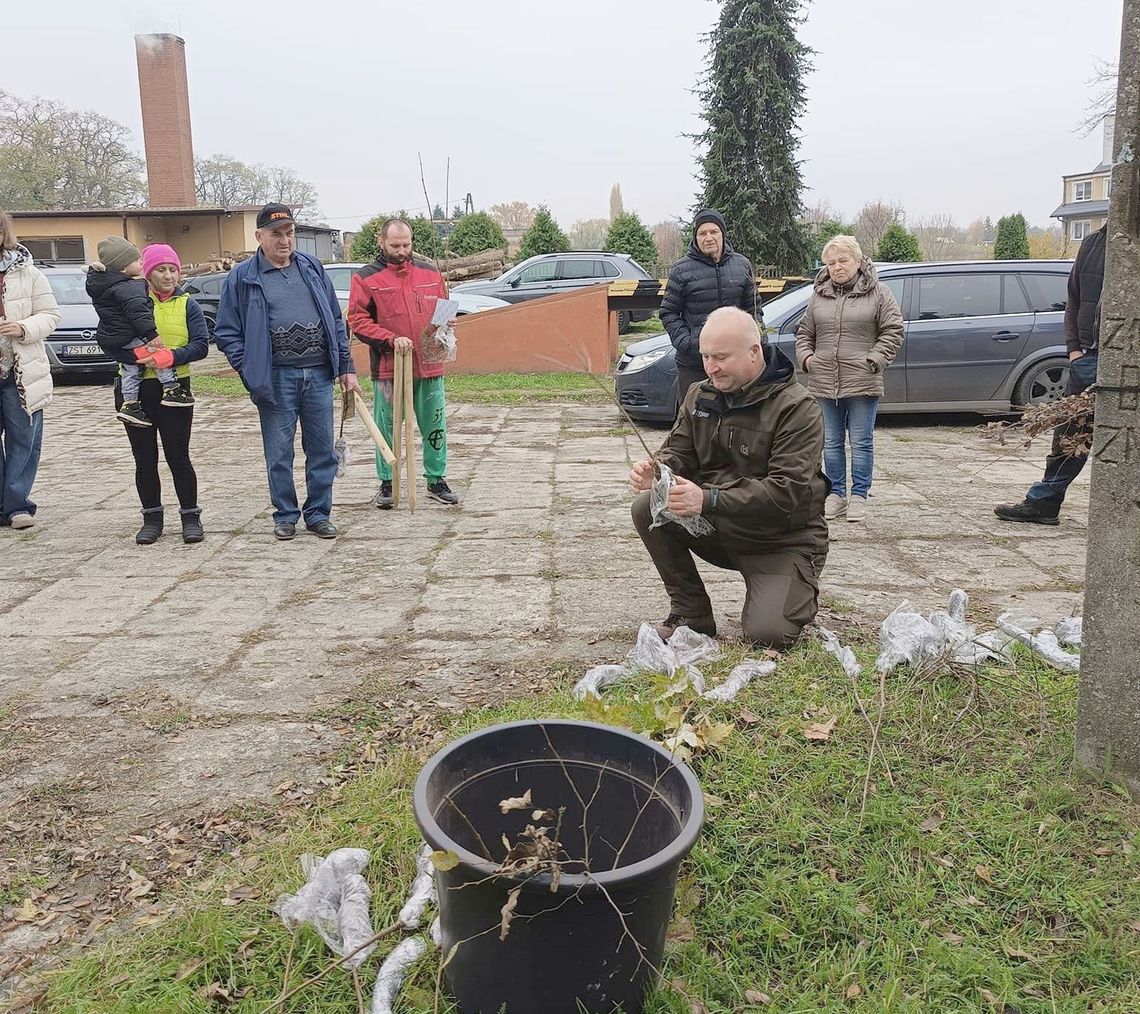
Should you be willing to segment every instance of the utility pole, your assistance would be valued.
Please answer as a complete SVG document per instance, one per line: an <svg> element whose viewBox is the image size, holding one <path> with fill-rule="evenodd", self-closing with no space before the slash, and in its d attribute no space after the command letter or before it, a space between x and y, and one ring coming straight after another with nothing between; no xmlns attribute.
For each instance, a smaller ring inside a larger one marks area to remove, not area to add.
<svg viewBox="0 0 1140 1014"><path fill-rule="evenodd" d="M1123 784L1134 797L1140 798L1140 149L1140 0L1124 0L1106 261L1102 303L1090 501L1085 612L1078 707L1076 755L1079 765Z"/></svg>

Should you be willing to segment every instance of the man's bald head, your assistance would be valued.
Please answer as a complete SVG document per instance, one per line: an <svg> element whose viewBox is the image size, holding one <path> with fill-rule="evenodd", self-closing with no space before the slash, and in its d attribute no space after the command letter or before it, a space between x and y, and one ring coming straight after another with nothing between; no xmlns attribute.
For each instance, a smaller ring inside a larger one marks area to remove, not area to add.
<svg viewBox="0 0 1140 1014"><path fill-rule="evenodd" d="M743 310L733 307L720 307L710 314L701 331L699 344L705 371L716 388L721 391L733 393L757 378L764 369L763 340L756 320Z"/></svg>

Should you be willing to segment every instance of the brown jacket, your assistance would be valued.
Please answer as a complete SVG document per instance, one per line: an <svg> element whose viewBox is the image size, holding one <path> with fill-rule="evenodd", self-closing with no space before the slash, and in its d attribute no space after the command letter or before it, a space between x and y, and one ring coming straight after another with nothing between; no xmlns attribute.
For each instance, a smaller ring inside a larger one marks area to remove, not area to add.
<svg viewBox="0 0 1140 1014"><path fill-rule="evenodd" d="M816 558L826 554L828 535L822 509L829 487L820 467L824 434L820 406L796 380L792 362L774 346L764 346L766 366L760 377L733 396L722 394L709 382L693 385L687 393L673 427L657 457L676 473L706 488L703 514L715 527L721 544L732 553L756 553L801 550Z"/></svg>
<svg viewBox="0 0 1140 1014"><path fill-rule="evenodd" d="M879 281L873 264L865 258L858 271L853 287L837 290L824 267L818 274L807 309L798 327L795 347L797 362L802 370L807 356L814 356L807 371L808 388L816 397L832 399L863 396L882 397L884 392L883 373L894 359L903 342L904 330L902 316L893 294L887 286Z"/></svg>

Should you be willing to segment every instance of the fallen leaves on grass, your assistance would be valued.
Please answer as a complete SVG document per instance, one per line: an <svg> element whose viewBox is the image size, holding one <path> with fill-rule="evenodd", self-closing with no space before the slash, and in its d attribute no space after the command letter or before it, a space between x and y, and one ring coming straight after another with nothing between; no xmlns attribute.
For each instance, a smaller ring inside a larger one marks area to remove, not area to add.
<svg viewBox="0 0 1140 1014"><path fill-rule="evenodd" d="M938 828L945 821L945 814L936 811L926 818L919 826L920 830L924 832L930 832Z"/></svg>
<svg viewBox="0 0 1140 1014"><path fill-rule="evenodd" d="M838 722L837 716L825 717L826 712L815 713L811 712L805 712L804 717L809 719L814 717L821 720L808 725L803 730L803 737L810 742L828 742Z"/></svg>
<svg viewBox="0 0 1140 1014"><path fill-rule="evenodd" d="M766 1006L771 1004L771 998L766 992L750 989L745 991L745 998L747 1002L752 1004Z"/></svg>

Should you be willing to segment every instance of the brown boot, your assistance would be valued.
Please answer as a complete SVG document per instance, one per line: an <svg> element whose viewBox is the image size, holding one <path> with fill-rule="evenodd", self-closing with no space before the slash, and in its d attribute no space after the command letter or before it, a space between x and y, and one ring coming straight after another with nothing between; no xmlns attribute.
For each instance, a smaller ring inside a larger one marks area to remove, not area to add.
<svg viewBox="0 0 1140 1014"><path fill-rule="evenodd" d="M675 613L671 613L662 621L655 624L654 628L663 641L667 641L679 626L687 626L695 632L715 637L717 633L715 619L712 615L691 618Z"/></svg>

